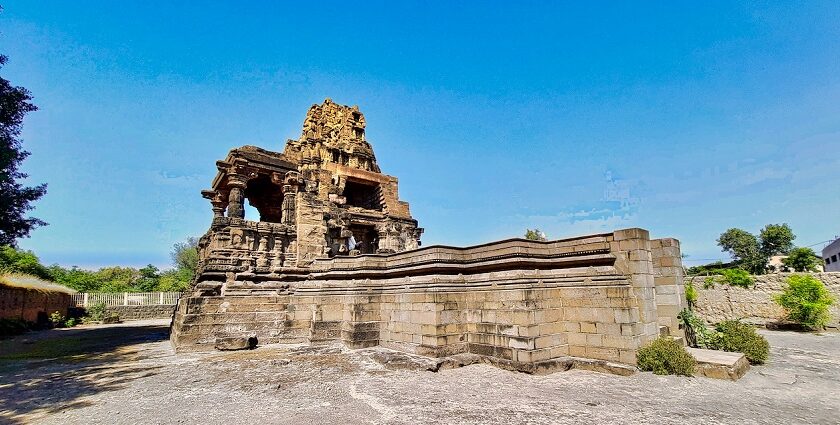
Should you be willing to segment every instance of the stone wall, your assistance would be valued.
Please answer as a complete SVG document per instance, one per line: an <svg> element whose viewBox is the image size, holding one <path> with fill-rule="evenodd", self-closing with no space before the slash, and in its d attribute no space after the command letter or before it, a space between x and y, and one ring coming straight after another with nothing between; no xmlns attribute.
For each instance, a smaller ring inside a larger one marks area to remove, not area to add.
<svg viewBox="0 0 840 425"><path fill-rule="evenodd" d="M119 314L120 320L133 320L156 319L170 318L173 316L175 305L146 305L138 306L109 306L106 311L109 313L113 312Z"/></svg>
<svg viewBox="0 0 840 425"><path fill-rule="evenodd" d="M741 319L756 323L762 323L782 319L784 315L784 310L773 301L772 296L782 291L786 284L786 278L793 273L781 273L755 276L756 288L747 289L723 285L718 285L710 289L703 289L703 284L705 277L693 277L694 285L698 292L698 299L694 310L705 319L712 323L732 319ZM822 281L833 295L836 301L830 308L831 319L828 326L835 327L840 327L840 272L830 272L826 273L813 273L815 277Z"/></svg>
<svg viewBox="0 0 840 425"><path fill-rule="evenodd" d="M671 238L651 240L651 252L654 270L655 270L654 279L656 295L656 302L659 325L666 326L670 335L683 336L684 332L680 329L677 317L680 311L688 306L685 298L684 283L684 274L681 260L680 245L678 240Z"/></svg>
<svg viewBox="0 0 840 425"><path fill-rule="evenodd" d="M674 273L661 267L675 267L673 258L679 259L679 244L673 239L650 241L648 232L642 229L627 229L611 233L549 242L538 242L515 239L466 248L430 247L390 255L367 255L315 260L305 279L293 280L295 276L277 276L275 281L255 281L251 274L240 273L233 282L218 283L222 293L209 294L200 289L178 302L171 338L178 351L212 349L217 338L257 336L259 343L312 343L338 339L353 349L379 345L408 352L437 357L467 352L481 355L516 370L533 371L545 362L569 356L634 364L636 349L659 335L662 323L675 323L678 306L685 303ZM658 285L662 287L664 305L657 306ZM208 281L198 285L212 287Z"/></svg>
<svg viewBox="0 0 840 425"><path fill-rule="evenodd" d="M57 311L66 317L69 307L73 306L72 296L68 293L58 292L48 292L31 289L16 288L0 286L0 318L7 319L21 319L30 322L44 322L50 314Z"/></svg>

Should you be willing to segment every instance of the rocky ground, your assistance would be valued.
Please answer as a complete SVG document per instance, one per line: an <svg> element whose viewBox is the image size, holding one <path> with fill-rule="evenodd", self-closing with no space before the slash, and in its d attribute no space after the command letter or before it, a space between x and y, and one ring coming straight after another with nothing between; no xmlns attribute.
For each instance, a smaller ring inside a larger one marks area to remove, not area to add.
<svg viewBox="0 0 840 425"><path fill-rule="evenodd" d="M787 332L763 332L773 346L769 365L753 367L738 383L702 378L662 377L643 372L627 377L577 370L536 377L479 364L433 372L421 370L435 365L377 349L352 351L337 347L261 347L254 351L174 355L167 338L168 321L143 321L114 325L106 325L33 333L0 343L0 423L23 424L107 424L350 423L523 423L540 424L589 423L724 424L745 423L838 423L840 416L840 333L810 334Z"/></svg>

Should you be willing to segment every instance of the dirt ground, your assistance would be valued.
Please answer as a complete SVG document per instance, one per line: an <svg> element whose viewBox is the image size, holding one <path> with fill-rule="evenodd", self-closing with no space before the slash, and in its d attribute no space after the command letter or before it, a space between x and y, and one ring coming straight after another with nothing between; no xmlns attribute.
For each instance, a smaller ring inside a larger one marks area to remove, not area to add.
<svg viewBox="0 0 840 425"><path fill-rule="evenodd" d="M339 346L316 347L262 347L253 351L175 355L168 341L168 321L141 321L115 325L105 325L39 332L0 342L0 424L102 424L367 423L491 423L564 424L568 423L743 424L840 423L840 333L813 334L762 331L772 346L769 365L755 366L738 383L704 378L662 377L643 372L627 377L577 370L536 377L479 364L433 372L418 370L411 361L407 370L384 366L378 359L389 355L387 350L347 350Z"/></svg>

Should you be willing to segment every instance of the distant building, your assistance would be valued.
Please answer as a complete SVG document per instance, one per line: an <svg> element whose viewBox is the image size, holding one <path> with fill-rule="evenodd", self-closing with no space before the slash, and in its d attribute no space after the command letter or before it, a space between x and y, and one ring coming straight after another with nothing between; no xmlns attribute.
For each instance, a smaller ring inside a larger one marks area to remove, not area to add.
<svg viewBox="0 0 840 425"><path fill-rule="evenodd" d="M825 267L824 268L826 272L840 272L840 238L837 238L831 243L825 247L822 251L822 257L824 260Z"/></svg>

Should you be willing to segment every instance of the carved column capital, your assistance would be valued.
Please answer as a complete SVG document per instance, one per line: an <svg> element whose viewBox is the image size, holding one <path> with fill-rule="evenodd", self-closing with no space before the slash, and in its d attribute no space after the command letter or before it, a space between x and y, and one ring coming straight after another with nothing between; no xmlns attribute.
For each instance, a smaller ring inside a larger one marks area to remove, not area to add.
<svg viewBox="0 0 840 425"><path fill-rule="evenodd" d="M225 209L227 205L227 200L225 196L221 193L215 190L203 190L201 193L203 198L210 200L214 217L223 217Z"/></svg>
<svg viewBox="0 0 840 425"><path fill-rule="evenodd" d="M234 188L244 189L247 185L249 179L246 175L238 173L229 173L227 177L228 177L227 183L229 187Z"/></svg>

